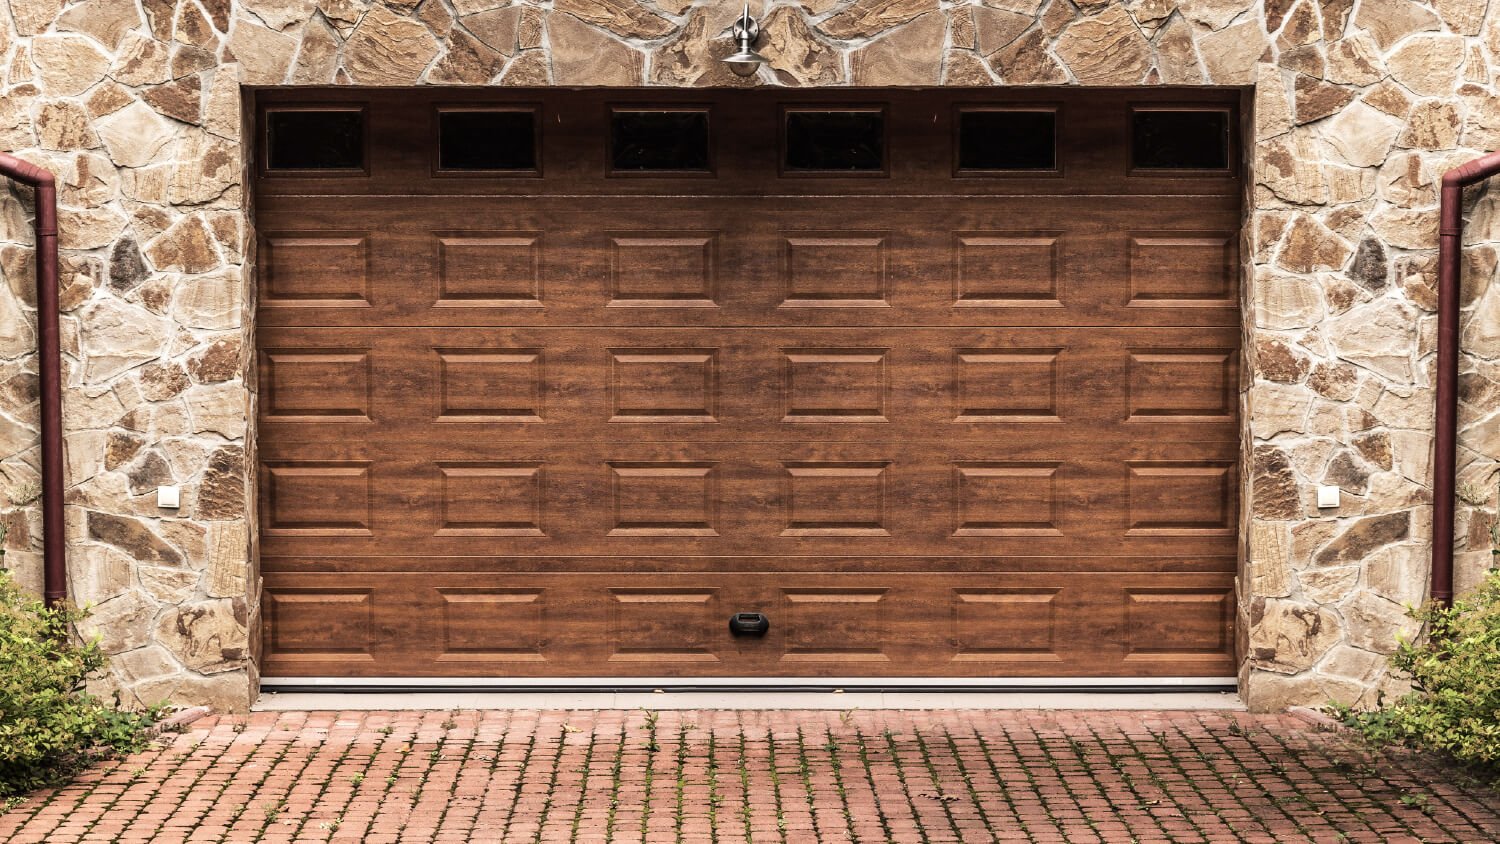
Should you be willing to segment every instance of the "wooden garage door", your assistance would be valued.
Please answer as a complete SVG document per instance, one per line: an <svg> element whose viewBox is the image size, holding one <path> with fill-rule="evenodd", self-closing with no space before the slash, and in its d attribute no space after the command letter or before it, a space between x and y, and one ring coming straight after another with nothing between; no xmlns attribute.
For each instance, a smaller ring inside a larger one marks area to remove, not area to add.
<svg viewBox="0 0 1500 844"><path fill-rule="evenodd" d="M264 577L263 668L266 676L483 677L1232 676L1238 451L1239 257L1238 96L1200 92L516 91L261 92L257 194L260 549ZM732 637L729 616L756 611L770 620L764 637Z"/></svg>

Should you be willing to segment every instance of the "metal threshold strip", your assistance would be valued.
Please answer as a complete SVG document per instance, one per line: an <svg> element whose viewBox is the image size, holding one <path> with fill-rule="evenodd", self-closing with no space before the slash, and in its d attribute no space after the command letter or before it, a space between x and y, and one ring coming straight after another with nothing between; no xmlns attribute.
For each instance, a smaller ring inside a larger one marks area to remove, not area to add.
<svg viewBox="0 0 1500 844"><path fill-rule="evenodd" d="M588 677L546 678L412 677L266 677L261 680L261 689L268 692L334 692L351 693L456 692L816 692L847 691L876 692L1088 692L1134 694L1158 692L1237 692L1236 677L1164 677L1130 678L1048 677L1004 678L880 677L637 677L615 678Z"/></svg>

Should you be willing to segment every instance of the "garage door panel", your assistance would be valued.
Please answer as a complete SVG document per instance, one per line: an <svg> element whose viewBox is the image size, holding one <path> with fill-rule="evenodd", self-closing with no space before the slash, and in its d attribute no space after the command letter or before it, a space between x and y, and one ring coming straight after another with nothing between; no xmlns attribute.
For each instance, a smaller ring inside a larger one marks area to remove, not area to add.
<svg viewBox="0 0 1500 844"><path fill-rule="evenodd" d="M335 324L639 324L644 308L655 324L907 325L912 324L1236 324L1238 214L1212 211L1172 216L1097 202L1075 202L1061 210L1014 207L977 213L859 200L858 205L834 202L819 212L789 212L781 200L699 200L693 212L667 214L637 199L597 197L592 212L579 212L572 198L555 210L520 208L511 199L487 212L455 214L451 208L415 211L408 222L395 226L372 215L326 212L327 223L308 226L302 209L263 212L261 243L267 262L267 316L278 325L332 319ZM1132 214L1129 230L1118 225L1121 214ZM314 262L304 257L310 248L321 253ZM642 225L623 229L626 218Z"/></svg>
<svg viewBox="0 0 1500 844"><path fill-rule="evenodd" d="M962 437L1070 436L1078 425L1168 425L1173 437L1190 440L1234 435L1224 425L1238 410L1238 356L1233 329L1136 329L1106 333L1083 329L911 329L894 336L886 329L434 329L267 329L259 340L262 421L310 428L328 422L328 436L347 436L353 422L362 436L406 439L484 431L486 438L536 438L541 424L547 437L570 439L808 439Z"/></svg>
<svg viewBox="0 0 1500 844"><path fill-rule="evenodd" d="M465 453L439 451L419 461L393 451L383 459L286 458L284 449L262 453L262 531L268 555L305 547L332 555L400 553L400 545L417 545L441 554L586 555L633 553L680 555L867 554L881 556L965 554L1211 554L1235 534L1237 470L1231 447L1178 445L1096 459L1057 451L1037 460L991 447L979 451L942 444L800 444L564 443Z"/></svg>
<svg viewBox="0 0 1500 844"><path fill-rule="evenodd" d="M388 571L358 575L267 573L267 668L340 676L605 676L625 672L648 676L880 676L897 668L906 676L1016 676L1217 673L1230 672L1228 574L1164 575L1056 572L948 574L909 571L854 575L800 572L741 574L703 571L666 574L583 572L519 575ZM732 636L726 623L733 612L764 612L771 628L764 638ZM305 632L322 625L332 634L317 639ZM1093 635L1081 642L1074 632L1085 623Z"/></svg>

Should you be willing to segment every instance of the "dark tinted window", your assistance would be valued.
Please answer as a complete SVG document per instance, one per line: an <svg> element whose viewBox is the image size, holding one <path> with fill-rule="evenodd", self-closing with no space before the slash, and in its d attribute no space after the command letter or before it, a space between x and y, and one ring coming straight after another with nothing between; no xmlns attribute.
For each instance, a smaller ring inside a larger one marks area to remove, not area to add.
<svg viewBox="0 0 1500 844"><path fill-rule="evenodd" d="M1135 168L1150 169L1204 169L1223 170L1229 168L1229 113L1221 110L1144 110L1134 112L1132 131L1132 163Z"/></svg>
<svg viewBox="0 0 1500 844"><path fill-rule="evenodd" d="M1056 113L1051 111L965 111L960 114L959 139L959 168L966 170L1056 170Z"/></svg>
<svg viewBox="0 0 1500 844"><path fill-rule="evenodd" d="M617 111L612 114L611 137L612 169L616 171L708 171L710 163L709 140L709 117L707 111Z"/></svg>
<svg viewBox="0 0 1500 844"><path fill-rule="evenodd" d="M439 114L439 168L448 170L536 170L536 131L533 111L446 111Z"/></svg>
<svg viewBox="0 0 1500 844"><path fill-rule="evenodd" d="M356 170L364 168L364 139L363 112L355 110L333 110L323 111L301 110L267 111L267 167L274 170Z"/></svg>
<svg viewBox="0 0 1500 844"><path fill-rule="evenodd" d="M789 111L786 115L785 168L792 171L880 171L884 169L884 115L878 111Z"/></svg>

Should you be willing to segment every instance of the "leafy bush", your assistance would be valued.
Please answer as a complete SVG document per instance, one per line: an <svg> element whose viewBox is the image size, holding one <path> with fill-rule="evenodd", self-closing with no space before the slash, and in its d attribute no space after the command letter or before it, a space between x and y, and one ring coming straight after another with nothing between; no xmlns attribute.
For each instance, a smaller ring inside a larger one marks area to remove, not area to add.
<svg viewBox="0 0 1500 844"><path fill-rule="evenodd" d="M1392 658L1392 666L1411 679L1413 691L1388 706L1372 712L1358 712L1342 706L1337 709L1344 722L1376 744L1398 744L1438 751L1490 777L1500 778L1500 570L1492 571L1479 588L1447 608L1432 604L1411 614L1426 625L1426 639L1402 642Z"/></svg>
<svg viewBox="0 0 1500 844"><path fill-rule="evenodd" d="M18 587L9 573L0 568L0 799L65 780L89 762L113 752L132 752L145 744L144 728L154 721L159 712L129 712L105 703L84 690L84 682L104 667L106 659L97 642L79 643L70 636L70 626L88 614L70 606L50 608Z"/></svg>

